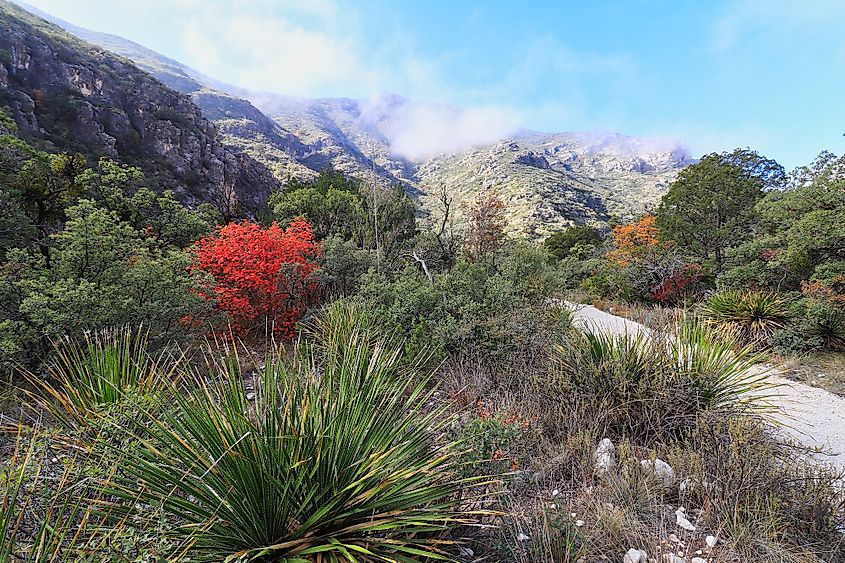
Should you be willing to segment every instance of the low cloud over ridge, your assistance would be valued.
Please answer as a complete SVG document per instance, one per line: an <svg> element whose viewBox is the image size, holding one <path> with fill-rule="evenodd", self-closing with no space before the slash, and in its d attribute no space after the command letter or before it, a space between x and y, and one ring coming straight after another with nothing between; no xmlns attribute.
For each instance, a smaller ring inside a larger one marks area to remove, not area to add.
<svg viewBox="0 0 845 563"><path fill-rule="evenodd" d="M460 152L475 146L490 144L512 135L523 127L517 112L496 106L481 106L465 108L418 102L387 95L363 102L361 118L364 124L384 135L393 153L410 160L419 160L441 153Z"/></svg>

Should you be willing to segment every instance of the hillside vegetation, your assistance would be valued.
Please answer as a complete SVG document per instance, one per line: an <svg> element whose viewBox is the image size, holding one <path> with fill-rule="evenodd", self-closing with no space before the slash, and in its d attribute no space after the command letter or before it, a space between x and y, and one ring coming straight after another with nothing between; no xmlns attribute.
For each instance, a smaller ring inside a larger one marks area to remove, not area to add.
<svg viewBox="0 0 845 563"><path fill-rule="evenodd" d="M694 163L683 150L617 136L524 134L511 141L418 162L364 152L375 133L359 128L357 101L301 101L298 111L325 112L296 128L267 122L253 105L219 92L206 101L218 123L230 121L228 149L193 101L132 66L6 4L0 4L0 44L15 47L0 63L0 551L0 561L204 561L297 563L454 562L792 563L845 561L845 470L783 432L766 362L842 365L845 335L845 160L828 153L792 173L749 148L705 155ZM258 131L269 144L292 142L271 159L319 169L285 178L285 189L244 191L226 162L255 163L230 149ZM576 324L572 304L588 302L647 322L651 330L617 334ZM110 144L107 115L140 119L138 154ZM237 198L214 199L217 172ZM38 108L35 93L42 85L55 103ZM343 145L314 142L330 128ZM188 157L197 145L221 160ZM197 170L198 184L187 182L187 170ZM184 88L200 79L185 72ZM182 157L198 168L175 166Z"/></svg>

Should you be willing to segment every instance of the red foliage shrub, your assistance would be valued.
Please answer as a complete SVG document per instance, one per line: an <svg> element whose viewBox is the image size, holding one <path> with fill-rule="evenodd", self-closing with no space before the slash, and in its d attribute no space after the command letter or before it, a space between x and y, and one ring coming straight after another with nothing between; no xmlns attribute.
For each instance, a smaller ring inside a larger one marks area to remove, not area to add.
<svg viewBox="0 0 845 563"><path fill-rule="evenodd" d="M263 331L266 326L271 326L275 335L284 338L292 338L296 324L317 295L318 285L315 274L322 246L316 242L310 225L303 219L293 221L286 230L274 223L266 229L250 222L232 223L218 229L215 234L197 241L193 247L194 259L193 270L208 273L208 282L200 292L202 296L215 302L217 308L229 317L234 331L241 333Z"/></svg>
<svg viewBox="0 0 845 563"><path fill-rule="evenodd" d="M678 272L671 275L665 279L657 286L653 289L651 293L654 300L660 303L673 303L677 302L687 294L687 292L693 289L696 283L700 281L704 274L700 265L692 263L685 266Z"/></svg>

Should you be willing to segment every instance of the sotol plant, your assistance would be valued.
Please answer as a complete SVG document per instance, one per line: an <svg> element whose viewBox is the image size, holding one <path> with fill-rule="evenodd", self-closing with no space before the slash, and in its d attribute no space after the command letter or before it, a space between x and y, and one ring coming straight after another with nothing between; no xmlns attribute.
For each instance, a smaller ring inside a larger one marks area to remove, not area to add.
<svg viewBox="0 0 845 563"><path fill-rule="evenodd" d="M152 504L175 522L170 531L181 545L171 558L186 554L193 560L224 561L412 561L444 558L452 543L446 532L471 517L459 510L461 492L469 483L454 476L455 445L437 442L449 420L440 410L427 410L431 391L426 391L427 375L412 379L396 350L372 339L351 314L345 323L338 314L317 328L318 344L297 344L291 352L276 351L253 380L254 391L247 390L241 359L234 355L205 374L195 373L189 380L195 391L178 396L169 412L142 422L140 451L126 460L112 493L126 501L122 508L143 519L145 512L137 507Z"/></svg>
<svg viewBox="0 0 845 563"><path fill-rule="evenodd" d="M744 343L752 343L756 345L767 345L775 332L785 327L789 319L789 305L783 295L772 292L730 290L712 295L701 308L701 313L706 320L725 334L733 336Z"/></svg>
<svg viewBox="0 0 845 563"><path fill-rule="evenodd" d="M31 373L24 374L39 393L31 395L36 403L47 410L65 425L85 425L100 415L104 409L121 401L130 393L160 394L175 382L174 362L164 363L162 356L152 356L148 350L146 334L143 330L126 328L87 334L81 341L67 337L55 343L55 360L50 364L46 380Z"/></svg>
<svg viewBox="0 0 845 563"><path fill-rule="evenodd" d="M589 397L598 404L608 426L618 433L646 441L671 435L680 428L689 427L700 413L735 409L764 410L772 387L766 380L767 374L753 367L760 359L750 346L741 346L733 339L714 333L710 327L699 322L688 321L669 334L612 335L599 332L572 336L556 353L559 380L565 390Z"/></svg>

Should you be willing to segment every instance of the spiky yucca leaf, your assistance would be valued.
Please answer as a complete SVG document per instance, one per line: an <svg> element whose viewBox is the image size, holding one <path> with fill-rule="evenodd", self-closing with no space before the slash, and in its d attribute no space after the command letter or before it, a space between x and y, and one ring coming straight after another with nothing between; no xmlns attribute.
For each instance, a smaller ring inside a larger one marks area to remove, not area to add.
<svg viewBox="0 0 845 563"><path fill-rule="evenodd" d="M767 410L770 406L768 400L778 386L769 382L769 371L761 366L764 357L755 351L752 344L743 345L729 336L716 333L706 323L690 319L680 325L671 341L672 368L679 374L689 379L697 393L695 399L702 408L710 410L741 406L760 412Z"/></svg>
<svg viewBox="0 0 845 563"><path fill-rule="evenodd" d="M705 319L726 335L734 337L742 343L752 343L756 345L767 345L773 334L786 326L790 315L788 303L783 295L773 292L742 290L730 290L712 295L701 308L701 313Z"/></svg>
<svg viewBox="0 0 845 563"><path fill-rule="evenodd" d="M103 407L119 402L130 391L145 394L159 393L174 383L176 361L166 367L161 356L155 357L148 352L146 333L139 329L124 328L117 330L109 330L86 334L81 340L66 337L54 343L56 357L49 367L47 380L30 373L23 374L40 393L32 396L37 403L66 425L84 424L98 416Z"/></svg>
<svg viewBox="0 0 845 563"><path fill-rule="evenodd" d="M403 561L447 558L445 532L468 517L458 510L460 491L468 483L454 477L453 445L434 442L448 420L440 410L427 411L426 377L407 389L407 379L400 376L400 353L371 340L353 318L323 334L317 346L300 344L286 356L280 350L267 358L251 393L246 389L240 358L233 357L208 377L197 372L189 379L197 390L176 398L172 410L140 425L152 425L151 439L143 439L139 454L124 461L124 473L112 493L128 501L123 509L135 511L140 490L140 501L160 508L177 522L171 530L191 560L226 561Z"/></svg>
<svg viewBox="0 0 845 563"><path fill-rule="evenodd" d="M756 366L760 359L750 346L741 347L730 337L714 333L710 327L700 322L687 321L668 334L613 334L589 331L581 335L573 335L566 344L558 348L556 356L561 382L578 395L592 397L599 405L609 427L627 436L645 441L672 435L678 429L691 426L701 412L740 408L763 411L774 386L768 383L766 372Z"/></svg>

